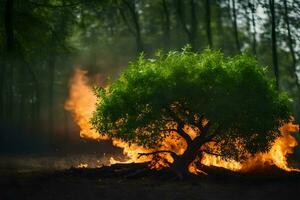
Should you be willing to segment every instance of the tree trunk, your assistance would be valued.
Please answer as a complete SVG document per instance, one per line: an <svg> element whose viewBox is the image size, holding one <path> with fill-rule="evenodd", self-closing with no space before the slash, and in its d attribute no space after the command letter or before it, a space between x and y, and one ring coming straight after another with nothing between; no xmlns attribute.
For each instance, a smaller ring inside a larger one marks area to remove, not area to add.
<svg viewBox="0 0 300 200"><path fill-rule="evenodd" d="M191 45L193 50L195 50L197 49L196 42L196 38L198 25L196 13L196 7L195 0L190 0L190 9L191 19L190 28L189 28L185 18L184 5L182 1L183 0L177 0L176 5L176 10L178 18L182 26L184 31L186 34L188 39L188 43Z"/></svg>
<svg viewBox="0 0 300 200"><path fill-rule="evenodd" d="M188 175L190 173L188 170L189 165L194 161L197 157L200 158L202 157L201 146L210 141L211 137L209 140L206 136L208 132L209 126L204 126L206 127L202 128L201 134L192 140L191 140L189 135L186 133L178 134L180 135L184 138L187 143L187 148L185 152L181 155L174 158L174 162L171 166L171 170L181 179ZM178 127L179 133L181 129L183 132L183 124Z"/></svg>
<svg viewBox="0 0 300 200"><path fill-rule="evenodd" d="M218 38L218 42L220 42L219 46L223 51L224 49L224 41L223 43L224 37L223 21L222 16L223 14L221 4L222 4L222 0L218 0L217 3L217 9L218 7L217 16L217 29L219 34Z"/></svg>
<svg viewBox="0 0 300 200"><path fill-rule="evenodd" d="M235 0L232 0L232 7L233 21L233 25L235 40L237 52L240 53L241 51L240 43L239 38L238 32L237 19L236 7Z"/></svg>
<svg viewBox="0 0 300 200"><path fill-rule="evenodd" d="M211 49L213 45L212 40L211 24L211 7L210 0L206 0L206 31L208 43L208 44Z"/></svg>
<svg viewBox="0 0 300 200"><path fill-rule="evenodd" d="M256 10L254 2L250 3L249 4L251 12L251 19L253 32L252 33L252 45L253 55L256 56L257 52L256 47L257 49L256 45L257 41L256 43L256 28L255 13Z"/></svg>
<svg viewBox="0 0 300 200"><path fill-rule="evenodd" d="M165 43L164 45L166 49L169 49L170 47L170 36L171 38L170 31L170 14L166 0L162 0L162 4L164 20L163 26L164 34L164 43Z"/></svg>
<svg viewBox="0 0 300 200"><path fill-rule="evenodd" d="M204 145L206 142L203 137L197 136L199 137L195 138L187 148L183 155L179 156L178 157L174 159L174 163L171 166L171 170L173 170L177 176L181 179L188 175L190 173L188 169L189 165L198 157L201 157L202 155L203 154L199 151L202 145Z"/></svg>
<svg viewBox="0 0 300 200"><path fill-rule="evenodd" d="M288 36L288 45L292 58L292 64L294 76L298 90L300 90L299 80L297 75L296 64L296 58L294 49L293 45L293 41L290 28L290 23L289 19L288 12L287 0L283 0L284 6L284 17L286 25Z"/></svg>
<svg viewBox="0 0 300 200"><path fill-rule="evenodd" d="M276 82L276 88L279 89L279 71L278 64L277 47L276 29L276 24L275 20L276 18L275 13L275 9L274 0L269 0L269 4L271 16L271 29L272 47L272 55L273 65Z"/></svg>
<svg viewBox="0 0 300 200"><path fill-rule="evenodd" d="M127 26L130 31L135 37L136 46L137 54L144 51L144 45L142 40L141 31L140 21L138 12L136 9L136 2L134 1L122 0L123 4L127 7L133 21L134 30L130 26L130 24L126 17L124 11L123 13L122 8L120 8L120 12L123 19L123 20Z"/></svg>
<svg viewBox="0 0 300 200"><path fill-rule="evenodd" d="M197 46L196 40L198 27L198 23L196 13L196 5L195 0L190 0L190 4L191 20L191 25L190 38L190 42L192 46L192 47L195 51L198 47Z"/></svg>

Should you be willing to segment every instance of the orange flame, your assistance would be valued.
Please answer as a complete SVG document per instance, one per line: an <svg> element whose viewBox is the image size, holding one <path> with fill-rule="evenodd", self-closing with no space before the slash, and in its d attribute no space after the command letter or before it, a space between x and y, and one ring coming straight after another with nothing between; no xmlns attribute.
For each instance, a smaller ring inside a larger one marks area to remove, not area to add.
<svg viewBox="0 0 300 200"><path fill-rule="evenodd" d="M234 160L225 160L221 157L204 153L202 158L200 161L203 165L221 167L234 171L247 172L259 169L263 169L269 166L274 165L286 171L300 171L300 170L288 167L287 156L292 154L294 149L298 144L296 139L290 134L299 131L299 126L290 122L283 125L279 130L281 132L281 136L277 138L269 151L265 153L258 153L253 156L249 156L249 158L243 162L238 162ZM70 83L70 93L65 105L65 109L71 112L76 122L80 128L80 137L100 140L109 139L106 137L101 135L93 130L89 120L91 118L96 106L96 97L91 87L88 82L87 72L77 69ZM129 145L129 144L118 139L112 138L113 145L118 147L123 148L123 154L129 158L124 163L152 161L151 167L157 169L167 166L166 162L164 160L172 164L173 160L171 155L167 153L160 153L157 160L153 155L149 156L140 156L140 153L147 153L152 152L155 150L142 147L134 144ZM159 150L170 150L179 155L183 154L187 146L186 142L174 132L164 140ZM189 167L190 172L197 174L201 172L197 168L195 163L192 163ZM195 132L188 130L190 128L184 127L192 138L195 137ZM112 164L121 162L111 157L110 162Z"/></svg>
<svg viewBox="0 0 300 200"><path fill-rule="evenodd" d="M65 109L71 112L75 121L80 128L80 136L84 138L99 139L97 140L107 139L107 137L102 136L92 129L92 127L89 121L92 116L94 109L95 111L96 100L96 96L91 88L88 84L87 72L76 68L74 75L71 79L70 82L69 97L65 103Z"/></svg>

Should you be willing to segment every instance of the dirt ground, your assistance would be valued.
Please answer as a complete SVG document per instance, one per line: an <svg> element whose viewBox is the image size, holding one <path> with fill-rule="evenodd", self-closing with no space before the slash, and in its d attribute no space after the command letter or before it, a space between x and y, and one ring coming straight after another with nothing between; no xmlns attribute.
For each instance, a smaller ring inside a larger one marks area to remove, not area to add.
<svg viewBox="0 0 300 200"><path fill-rule="evenodd" d="M253 179L247 177L237 178L230 175L224 176L220 176L210 175L195 179L189 179L184 181L161 178L154 176L148 176L132 178L125 178L109 170L99 173L92 172L86 173L85 169L76 171L72 170L50 171L0 171L0 200L10 200L19 199L26 200L53 199L57 200L64 199L76 200L103 199L140 199L144 200L153 199L199 199L203 200L224 199L228 199L232 200L239 199L249 199L253 200L264 199L278 199L282 200L289 199L298 199L300 195L300 179L289 175L288 177L280 178L273 177ZM115 172L121 171L116 169Z"/></svg>

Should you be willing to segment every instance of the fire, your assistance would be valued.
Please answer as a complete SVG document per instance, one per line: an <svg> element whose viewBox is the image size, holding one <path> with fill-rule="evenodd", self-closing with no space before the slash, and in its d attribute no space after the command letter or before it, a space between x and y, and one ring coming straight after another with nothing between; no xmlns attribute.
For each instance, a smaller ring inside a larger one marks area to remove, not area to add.
<svg viewBox="0 0 300 200"><path fill-rule="evenodd" d="M299 131L299 126L290 122L283 125L279 130L281 132L281 136L277 138L269 151L265 153L258 153L253 156L249 156L248 159L242 162L238 162L234 160L224 160L219 156L203 153L203 156L201 160L193 162L189 167L190 172L197 174L201 172L196 166L199 161L202 165L221 167L234 171L241 172L247 172L259 169L263 169L269 166L274 165L286 171L300 171L300 170L288 167L287 157L293 153L294 148L298 145L297 141L292 134ZM80 137L101 140L105 140L109 138L101 135L92 129L90 122L90 119L96 106L96 97L89 83L89 80L86 75L88 73L77 68L70 82L70 93L65 105L65 109L71 112L76 122L80 128ZM127 156L129 159L122 163L134 163L152 161L151 168L159 169L168 166L168 164L173 162L172 156L168 153L162 153L155 155L141 155L140 153L146 154L154 151L154 149L143 148L143 147L133 144L129 145L129 144L118 139L112 138L113 145L123 149L123 154ZM187 146L186 142L174 132L164 140L159 151L170 150L179 155L183 154ZM195 133L186 126L185 128L189 133L189 134L193 139L195 137ZM121 162L111 157L110 162L112 164Z"/></svg>
<svg viewBox="0 0 300 200"><path fill-rule="evenodd" d="M108 139L105 137L100 135L93 130L89 120L92 116L94 109L95 111L96 100L96 96L91 88L88 84L87 72L77 68L70 82L69 99L65 103L65 109L71 112L75 121L80 128L80 136L84 138L99 139L97 140Z"/></svg>

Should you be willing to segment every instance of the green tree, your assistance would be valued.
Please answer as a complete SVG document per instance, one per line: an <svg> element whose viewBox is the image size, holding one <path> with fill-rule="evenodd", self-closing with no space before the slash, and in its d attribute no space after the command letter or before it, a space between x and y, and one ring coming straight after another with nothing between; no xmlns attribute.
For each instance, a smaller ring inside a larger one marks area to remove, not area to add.
<svg viewBox="0 0 300 200"><path fill-rule="evenodd" d="M133 143L158 150L161 143L171 132L175 132L186 141L187 147L183 155L177 155L171 151L167 151L175 158L171 168L180 177L184 176L190 163L197 158L201 158L203 152L221 155L225 158L231 158L237 160L243 160L247 155L268 150L273 140L279 136L278 128L282 122L288 120L290 114L288 106L288 97L275 89L274 81L266 75L266 69L258 65L254 59L244 55L231 58L225 57L219 52L207 50L202 53L193 53L186 49L182 52L171 52L166 55L159 55L154 59L146 59L142 56L135 62L130 63L129 67L123 72L119 79L114 82L107 91L100 88L96 90L99 99L96 112L91 120L95 129L100 133L104 133L111 137L121 139L127 142ZM192 138L186 130L185 125L196 131L196 137ZM213 140L218 149L210 149L207 144Z"/></svg>

